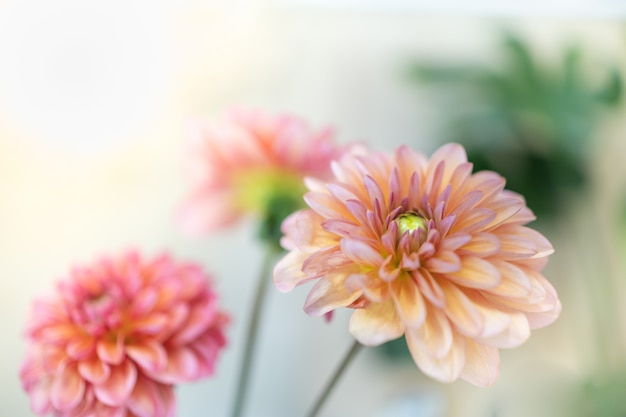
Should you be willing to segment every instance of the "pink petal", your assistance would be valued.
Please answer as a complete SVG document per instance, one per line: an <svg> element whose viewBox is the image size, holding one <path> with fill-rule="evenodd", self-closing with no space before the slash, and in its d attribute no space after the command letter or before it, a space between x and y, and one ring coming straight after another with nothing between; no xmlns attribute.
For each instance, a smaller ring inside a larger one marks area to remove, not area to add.
<svg viewBox="0 0 626 417"><path fill-rule="evenodd" d="M329 271L339 269L346 269L342 267L354 266L354 264L341 250L339 246L334 246L320 250L319 250L310 255L302 264L302 270L304 274L310 277L318 277L324 275Z"/></svg>
<svg viewBox="0 0 626 417"><path fill-rule="evenodd" d="M423 296L434 306L438 308L443 308L445 304L445 296L436 278L427 270L421 267L419 270L414 272L414 277Z"/></svg>
<svg viewBox="0 0 626 417"><path fill-rule="evenodd" d="M485 226L486 229L491 229L507 221L522 209L525 205L524 200L516 196L514 197L505 197L501 194L497 200L489 202L488 207L494 211L496 215L492 222Z"/></svg>
<svg viewBox="0 0 626 417"><path fill-rule="evenodd" d="M427 176L433 175L433 169L437 167L441 162L445 163L445 168L446 168L442 177L442 183L445 184L449 183L451 177L458 166L467 163L467 157L464 149L460 144L450 143L438 148L432 155L429 160L429 168Z"/></svg>
<svg viewBox="0 0 626 417"><path fill-rule="evenodd" d="M496 218L496 213L488 208L478 207L471 210L463 216L459 217L451 229L451 233L461 232L466 233L470 233L484 230L486 226Z"/></svg>
<svg viewBox="0 0 626 417"><path fill-rule="evenodd" d="M85 391L85 382L74 367L67 367L58 375L55 378L50 389L50 400L55 409L63 411L71 409L77 406L80 402Z"/></svg>
<svg viewBox="0 0 626 417"><path fill-rule="evenodd" d="M377 200L381 206L386 206L386 200L382 190L375 180L371 176L367 175L363 179L363 183L367 192L369 196L370 201L372 204Z"/></svg>
<svg viewBox="0 0 626 417"><path fill-rule="evenodd" d="M404 276L390 284L391 293L396 309L397 313L400 317L406 328L416 328L421 326L426 316L426 309L425 302L419 290L417 283L409 276Z"/></svg>
<svg viewBox="0 0 626 417"><path fill-rule="evenodd" d="M406 262L404 254L402 262L401 260L401 268L398 266L397 262L394 256L388 255L384 260L379 269L379 276L382 281L387 282L391 282L398 278L401 272L401 269L402 268L406 268L406 265L417 264L416 269L419 265L419 258L416 253L412 253L406 257Z"/></svg>
<svg viewBox="0 0 626 417"><path fill-rule="evenodd" d="M304 309L306 313L312 316L321 316L339 307L345 307L349 305L361 296L362 291L348 291L345 282L345 274L340 274L344 276L343 280L335 278L322 278L312 288L307 297L304 305Z"/></svg>
<svg viewBox="0 0 626 417"><path fill-rule="evenodd" d="M499 374L500 362L499 352L497 348L481 345L476 343L470 339L466 339L465 350L465 365L460 376L463 379L479 387L486 387L492 385L496 380Z"/></svg>
<svg viewBox="0 0 626 417"><path fill-rule="evenodd" d="M495 314L505 314L509 316L508 324L504 329L499 332L494 333L489 327L489 320L486 320L487 325L483 335L475 340L482 344L498 348L513 348L518 346L525 342L530 336L530 327L527 319L525 315L521 313L503 313L499 311L485 313L492 317Z"/></svg>
<svg viewBox="0 0 626 417"><path fill-rule="evenodd" d="M463 187L463 191L468 193L474 190L479 190L484 194L480 202L488 202L495 196L502 192L506 182L504 178L498 174L492 171L481 171L474 174L467 179Z"/></svg>
<svg viewBox="0 0 626 417"><path fill-rule="evenodd" d="M169 352L167 366L165 370L156 374L151 373L152 377L164 383L178 383L190 381L197 379L199 367L198 359L190 349L182 347L180 347Z"/></svg>
<svg viewBox="0 0 626 417"><path fill-rule="evenodd" d="M462 286L472 288L485 289L494 288L501 282L501 278L499 270L494 265L487 261L476 257L467 256L462 258L462 266L460 270L452 273L446 274L447 278Z"/></svg>
<svg viewBox="0 0 626 417"><path fill-rule="evenodd" d="M119 365L124 359L124 347L123 336L120 334L118 334L116 340L112 340L104 338L98 341L96 349L99 358L103 361L107 363L115 365Z"/></svg>
<svg viewBox="0 0 626 417"><path fill-rule="evenodd" d="M349 332L362 344L368 346L376 346L399 337L404 333L404 327L396 311L394 303L391 300L384 303L372 303L368 306L362 309L358 309L353 312L349 322Z"/></svg>
<svg viewBox="0 0 626 417"><path fill-rule="evenodd" d="M304 194L304 200L310 208L322 217L328 219L345 217L345 210L341 209L341 204L331 195L319 192L311 192Z"/></svg>
<svg viewBox="0 0 626 417"><path fill-rule="evenodd" d="M498 237L501 243L501 249L497 257L508 260L512 260L520 258L528 258L533 256L539 252L537 245L533 241L518 235L506 234L498 234Z"/></svg>
<svg viewBox="0 0 626 417"><path fill-rule="evenodd" d="M162 332L167 328L170 323L171 318L166 314L158 312L154 312L150 314L136 319L132 323L134 332L139 333L146 335L156 335Z"/></svg>
<svg viewBox="0 0 626 417"><path fill-rule="evenodd" d="M466 296L464 292L455 285L443 280L441 286L446 298L446 302L444 310L445 314L454 324L458 332L465 336L474 337L480 335L483 329L483 322L479 311L471 300Z"/></svg>
<svg viewBox="0 0 626 417"><path fill-rule="evenodd" d="M344 238L341 241L341 249L347 256L357 264L378 267L383 263L383 258L379 252L363 241Z"/></svg>
<svg viewBox="0 0 626 417"><path fill-rule="evenodd" d="M131 361L127 360L117 366L111 367L110 377L102 383L94 386L94 392L99 401L107 405L114 407L120 407L127 401L134 388L137 378L137 370Z"/></svg>
<svg viewBox="0 0 626 417"><path fill-rule="evenodd" d="M141 316L146 314L151 311L151 309L155 307L159 296L157 288L144 288L133 298L132 303L130 309L131 314L137 316Z"/></svg>
<svg viewBox="0 0 626 417"><path fill-rule="evenodd" d="M41 338L46 341L50 344L62 344L73 338L78 332L78 330L75 325L69 324L58 324L46 327L42 332Z"/></svg>
<svg viewBox="0 0 626 417"><path fill-rule="evenodd" d="M88 335L80 335L80 334L73 337L68 343L66 349L68 354L72 359L81 360L86 358L91 355L94 351L95 344L92 336Z"/></svg>
<svg viewBox="0 0 626 417"><path fill-rule="evenodd" d="M140 375L131 395L128 400L127 405L129 410L139 417L153 417L166 415L163 413L167 406L163 404L164 398L161 397L159 388L159 384ZM172 389L170 386L168 389Z"/></svg>
<svg viewBox="0 0 626 417"><path fill-rule="evenodd" d="M339 200L345 202L349 200L360 200L360 198L355 194L356 190L350 189L348 185L342 184L329 183L326 186L329 192Z"/></svg>
<svg viewBox="0 0 626 417"><path fill-rule="evenodd" d="M349 292L357 292L361 293L370 301L374 303L381 303L387 301L390 297L388 284L375 277L364 274L352 273L346 278L345 283L346 290Z"/></svg>
<svg viewBox="0 0 626 417"><path fill-rule="evenodd" d="M167 353L161 344L149 340L145 340L140 343L126 345L126 354L142 369L152 372L158 372L163 369L164 369L167 363Z"/></svg>
<svg viewBox="0 0 626 417"><path fill-rule="evenodd" d="M49 414L52 409L52 405L50 401L50 396L49 389L41 384L28 391L30 398L30 406L32 410L35 414L42 415Z"/></svg>
<svg viewBox="0 0 626 417"><path fill-rule="evenodd" d="M423 372L433 378L442 382L451 382L457 379L463 370L465 363L465 338L461 336L456 336L446 354L440 357L431 355L426 350L422 349L423 343L422 337L414 331L409 331L406 336L408 347L415 362Z"/></svg>
<svg viewBox="0 0 626 417"><path fill-rule="evenodd" d="M228 193L217 190L201 190L189 198L183 207L182 206L177 214L177 218L183 229L189 233L195 235L200 235L218 229L222 228L235 222L242 215L233 207L232 200L232 196Z"/></svg>
<svg viewBox="0 0 626 417"><path fill-rule="evenodd" d="M59 371L67 364L68 360L66 353L64 350L56 346L44 346L42 350L42 365L45 371L51 374L55 374Z"/></svg>
<svg viewBox="0 0 626 417"><path fill-rule="evenodd" d="M302 264L310 255L298 250L293 250L286 255L275 265L273 273L273 280L277 289L282 292L289 292L296 286L315 278L315 276L311 277L302 272Z"/></svg>
<svg viewBox="0 0 626 417"><path fill-rule="evenodd" d="M175 345L184 345L196 338L207 329L207 327L211 325L217 312L215 304L204 303L198 305L192 306L187 321L171 338L168 343Z"/></svg>
<svg viewBox="0 0 626 417"><path fill-rule="evenodd" d="M298 249L305 252L309 252L338 243L335 237L323 229L320 225L322 218L311 210L304 210L299 212L291 219L290 223L284 223L283 231L287 234Z"/></svg>
<svg viewBox="0 0 626 417"><path fill-rule="evenodd" d="M417 349L419 344L419 349L423 351L425 355L435 358L442 358L448 355L453 343L453 332L449 320L442 311L431 306L427 306L426 318L420 328L410 330L412 346Z"/></svg>
<svg viewBox="0 0 626 417"><path fill-rule="evenodd" d="M153 339L159 342L162 342L166 340L186 321L189 314L189 305L182 302L179 302L168 309L167 320L166 327L158 333L150 336L152 340Z"/></svg>
<svg viewBox="0 0 626 417"><path fill-rule="evenodd" d="M559 316L561 312L562 307L561 303L558 299L554 306L550 310L543 312L525 312L526 317L529 323L530 329L535 329L544 327L554 322Z"/></svg>
<svg viewBox="0 0 626 417"><path fill-rule="evenodd" d="M460 253L467 255L475 255L481 257L487 257L497 253L501 248L501 242L494 234L483 232L473 233L470 241L460 248Z"/></svg>
<svg viewBox="0 0 626 417"><path fill-rule="evenodd" d="M425 265L428 270L433 273L439 273L446 274L456 272L461 268L461 259L455 253L451 251L439 250L435 255L431 257L426 260Z"/></svg>
<svg viewBox="0 0 626 417"><path fill-rule="evenodd" d="M95 357L90 359L79 362L78 366L78 370L81 376L85 379L93 384L99 384L106 380L110 375L110 367L105 363Z"/></svg>
<svg viewBox="0 0 626 417"><path fill-rule="evenodd" d="M495 288L488 290L489 292L500 296L517 298L530 296L531 290L531 284L529 279L525 273L519 268L510 262L500 261L497 260L492 262L500 272L502 279L500 284Z"/></svg>

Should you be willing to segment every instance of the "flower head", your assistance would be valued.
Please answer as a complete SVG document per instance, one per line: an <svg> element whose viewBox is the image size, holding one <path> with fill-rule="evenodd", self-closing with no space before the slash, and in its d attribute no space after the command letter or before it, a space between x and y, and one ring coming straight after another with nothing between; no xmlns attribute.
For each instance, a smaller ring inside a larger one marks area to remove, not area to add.
<svg viewBox="0 0 626 417"><path fill-rule="evenodd" d="M378 153L347 155L333 166L335 178L329 183L308 178L305 199L310 208L293 214L283 222L283 246L290 251L275 267L274 280L278 290L287 291L307 281L316 281L305 302L305 312L316 317L341 307L353 308L348 330L363 345L378 345L404 335L413 359L422 371L438 380L447 382L462 378L474 384L484 386L495 382L499 369L499 348L517 347L529 337L530 329L545 326L556 319L561 307L555 290L540 273L554 249L541 234L524 225L535 218L521 196L504 189L505 180L494 172L485 171L474 173L461 145L449 144L439 149L428 159L406 147L401 147L392 155Z"/></svg>
<svg viewBox="0 0 626 417"><path fill-rule="evenodd" d="M280 224L287 215L303 207L302 196L306 189L303 182L304 176L314 176L320 178L330 178L330 161L338 158L344 149L333 144L331 129L314 130L303 120L290 115L271 116L257 111L233 111L222 124L196 124L190 137L189 148L189 165L193 191L183 206L180 216L184 227L190 231L198 233L208 232L232 224L244 214L255 214L264 220L277 223L275 229L279 231Z"/></svg>
<svg viewBox="0 0 626 417"><path fill-rule="evenodd" d="M175 402L172 384L195 380L213 374L218 353L225 344L223 329L228 320L226 315L218 309L217 296L211 287L207 275L196 265L177 263L165 255L146 261L136 253L130 253L115 259L104 259L90 266L75 269L68 280L60 283L56 298L36 302L28 329L29 349L20 374L24 388L30 396L32 410L41 416L50 413L63 417L117 416L124 417L170 417L174 415Z"/></svg>

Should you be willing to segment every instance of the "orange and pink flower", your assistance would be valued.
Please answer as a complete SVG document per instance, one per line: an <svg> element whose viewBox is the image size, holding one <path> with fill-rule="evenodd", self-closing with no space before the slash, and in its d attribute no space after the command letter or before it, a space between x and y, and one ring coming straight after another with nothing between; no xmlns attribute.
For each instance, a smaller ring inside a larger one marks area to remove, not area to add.
<svg viewBox="0 0 626 417"><path fill-rule="evenodd" d="M328 129L314 130L303 119L290 115L273 116L257 111L231 111L222 123L194 123L189 136L187 166L192 184L192 191L181 209L180 220L186 230L195 233L204 233L233 224L246 213L264 217L277 197L295 201L298 209L303 207L302 196L306 189L303 183L303 177L331 178L330 162L340 156L344 148L334 144L332 131Z"/></svg>
<svg viewBox="0 0 626 417"><path fill-rule="evenodd" d="M217 297L206 274L197 265L178 263L166 255L147 260L134 252L112 259L104 259L92 265L74 269L69 278L59 284L57 297L36 302L27 332L29 350L20 374L24 388L30 396L32 410L39 415L51 414L64 417L173 417L175 409L174 384L196 380L213 374L218 355L225 344L224 328L228 320L227 315L219 309Z"/></svg>
<svg viewBox="0 0 626 417"><path fill-rule="evenodd" d="M320 316L342 307L354 309L348 326L351 333L361 344L373 346L404 336L414 360L423 372L440 381L449 382L461 378L481 387L493 384L499 372L499 348L512 348L521 344L530 336L530 330L548 325L558 317L561 307L556 291L541 273L553 248L545 237L525 225L535 219L522 196L504 189L505 180L493 171L474 172L461 145L449 144L436 151L429 159L405 146L400 148L392 155L377 153L347 155L333 165L334 179L328 182L307 178L308 193L304 197L310 208L293 214L283 222L283 246L290 251L274 268L274 282L283 293L309 281L315 282L305 302L305 310L309 315Z"/></svg>

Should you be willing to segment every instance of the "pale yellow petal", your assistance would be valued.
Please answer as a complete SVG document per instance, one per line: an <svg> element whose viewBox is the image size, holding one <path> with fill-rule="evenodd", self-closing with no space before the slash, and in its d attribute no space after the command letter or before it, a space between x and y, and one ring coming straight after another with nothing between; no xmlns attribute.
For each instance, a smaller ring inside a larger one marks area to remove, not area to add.
<svg viewBox="0 0 626 417"><path fill-rule="evenodd" d="M393 300L395 304L398 314L406 327L414 329L421 326L426 316L426 308L425 301L422 296L417 285L412 276L405 275L389 284Z"/></svg>
<svg viewBox="0 0 626 417"><path fill-rule="evenodd" d="M465 365L460 376L463 379L477 386L484 387L492 385L496 380L499 374L500 362L499 352L497 348L481 345L476 343L470 339L466 339L465 348Z"/></svg>
<svg viewBox="0 0 626 417"><path fill-rule="evenodd" d="M275 266L273 273L273 280L277 289L282 292L289 292L296 286L317 277L305 275L302 271L302 264L310 255L296 249L286 254Z"/></svg>
<svg viewBox="0 0 626 417"><path fill-rule="evenodd" d="M376 346L399 337L404 333L404 326L397 313L393 301L389 300L388 302L382 303L372 303L368 306L362 309L356 309L351 316L349 323L349 331L360 343L366 346Z"/></svg>
<svg viewBox="0 0 626 417"><path fill-rule="evenodd" d="M429 376L441 382L453 382L460 376L465 364L465 338L457 335L452 342L449 350L444 356L438 357L429 354L426 350L422 349L423 344L420 336L414 331L409 331L406 335L407 344L414 360L420 369Z"/></svg>
<svg viewBox="0 0 626 417"><path fill-rule="evenodd" d="M449 273L444 276L462 286L473 288L485 289L494 288L500 284L501 280L500 272L493 264L486 260L477 257L468 256L461 258L462 266L457 272Z"/></svg>

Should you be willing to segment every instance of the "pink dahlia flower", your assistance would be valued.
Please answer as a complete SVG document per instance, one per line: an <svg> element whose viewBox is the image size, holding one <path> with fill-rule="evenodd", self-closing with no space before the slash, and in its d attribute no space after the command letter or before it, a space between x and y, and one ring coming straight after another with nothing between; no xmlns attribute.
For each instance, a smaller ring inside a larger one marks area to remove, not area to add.
<svg viewBox="0 0 626 417"><path fill-rule="evenodd" d="M174 417L175 402L173 384L191 381L213 374L218 354L226 342L223 332L228 317L218 309L217 295L211 287L208 276L196 265L176 263L166 255L145 261L135 252L116 259L104 259L90 266L75 269L68 280L59 284L57 298L35 302L32 319L27 330L29 349L20 374L24 388L30 396L32 410L39 415L52 414L65 417Z"/></svg>
<svg viewBox="0 0 626 417"><path fill-rule="evenodd" d="M338 158L344 150L333 143L333 136L330 129L314 130L303 120L290 115L271 116L257 111L233 111L221 124L195 124L190 135L188 166L192 183L192 191L180 213L181 222L187 230L197 233L204 233L232 224L244 214L255 214L262 218L267 216L273 205L297 205L278 220L277 231L284 217L294 211L303 207L302 196L306 189L302 181L306 175L324 179L331 177L330 161Z"/></svg>
<svg viewBox="0 0 626 417"><path fill-rule="evenodd" d="M440 381L450 382L460 377L476 385L486 386L494 382L499 372L499 349L519 346L530 336L530 329L546 326L558 317L561 306L554 288L540 273L554 249L541 234L524 225L535 219L521 196L504 189L505 180L494 172L474 172L461 145L449 144L436 151L430 160L406 147L398 148L394 155L375 153L360 156L348 155L332 166L336 178L328 183L307 179L310 191L304 197L310 209L295 213L285 220L283 246L290 251L275 267L274 280L278 289L285 292L308 281L316 281L303 307L309 315L320 316L340 307L354 308L349 325L350 333L363 345L378 345L404 335L413 359L423 372Z"/></svg>

